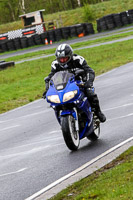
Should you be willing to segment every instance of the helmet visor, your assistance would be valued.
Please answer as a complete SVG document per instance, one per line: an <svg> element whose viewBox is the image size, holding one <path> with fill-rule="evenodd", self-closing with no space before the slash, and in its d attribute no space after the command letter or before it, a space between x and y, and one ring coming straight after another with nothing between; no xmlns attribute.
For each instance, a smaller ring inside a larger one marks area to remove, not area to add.
<svg viewBox="0 0 133 200"><path fill-rule="evenodd" d="M57 59L59 60L58 61L61 63L63 63L63 64L68 62L69 58L70 57L61 57Z"/></svg>

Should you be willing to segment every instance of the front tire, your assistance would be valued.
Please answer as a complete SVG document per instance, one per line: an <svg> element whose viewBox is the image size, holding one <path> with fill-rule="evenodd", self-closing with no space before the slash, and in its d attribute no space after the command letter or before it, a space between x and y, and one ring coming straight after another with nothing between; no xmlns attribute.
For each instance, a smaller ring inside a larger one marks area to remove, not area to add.
<svg viewBox="0 0 133 200"><path fill-rule="evenodd" d="M76 132L75 125L75 120L73 116L69 115L67 116L65 116L61 118L61 123L62 131L64 139L65 142L68 148L73 151L78 149L80 140L79 139L79 134L77 130Z"/></svg>

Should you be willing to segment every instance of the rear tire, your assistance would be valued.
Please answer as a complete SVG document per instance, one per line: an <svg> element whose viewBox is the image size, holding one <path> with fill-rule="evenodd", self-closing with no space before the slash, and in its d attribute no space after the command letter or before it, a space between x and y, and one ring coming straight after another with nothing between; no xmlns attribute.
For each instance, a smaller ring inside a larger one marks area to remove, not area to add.
<svg viewBox="0 0 133 200"><path fill-rule="evenodd" d="M94 114L93 121L93 132L88 136L87 137L88 139L92 141L96 141L99 137L100 133L100 122L96 116Z"/></svg>
<svg viewBox="0 0 133 200"><path fill-rule="evenodd" d="M80 140L79 139L79 134L77 130L76 132L75 125L75 118L74 120L73 116L69 115L67 116L65 116L61 118L61 123L62 131L64 139L65 142L67 146L70 150L74 151L78 149Z"/></svg>

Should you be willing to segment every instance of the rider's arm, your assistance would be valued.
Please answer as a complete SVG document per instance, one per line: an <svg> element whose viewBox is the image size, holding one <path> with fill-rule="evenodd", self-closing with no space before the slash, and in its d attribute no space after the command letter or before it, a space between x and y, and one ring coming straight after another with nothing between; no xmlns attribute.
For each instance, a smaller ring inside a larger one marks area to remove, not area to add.
<svg viewBox="0 0 133 200"><path fill-rule="evenodd" d="M74 55L73 58L73 59L76 63L77 66L85 71L87 81L90 82L91 85L93 85L93 82L95 78L95 74L94 70L90 67L88 65L86 61L83 57L78 55Z"/></svg>
<svg viewBox="0 0 133 200"><path fill-rule="evenodd" d="M83 65L82 66L86 73L86 77L88 82L89 82L91 86L93 86L93 82L95 78L95 74L94 70L90 67L88 65L86 61L84 59Z"/></svg>
<svg viewBox="0 0 133 200"><path fill-rule="evenodd" d="M58 64L56 60L52 62L51 67L51 71L49 75L43 80L45 80L46 92L49 88L49 82L53 76L57 71L56 68L57 63Z"/></svg>

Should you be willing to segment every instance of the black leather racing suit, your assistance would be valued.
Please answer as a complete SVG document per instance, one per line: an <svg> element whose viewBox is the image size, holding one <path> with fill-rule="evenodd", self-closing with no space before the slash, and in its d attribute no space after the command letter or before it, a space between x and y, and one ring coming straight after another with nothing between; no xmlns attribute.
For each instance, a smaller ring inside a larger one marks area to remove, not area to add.
<svg viewBox="0 0 133 200"><path fill-rule="evenodd" d="M97 96L92 89L93 85L93 82L95 78L95 74L94 70L90 67L88 65L86 61L82 56L75 54L73 54L73 56L71 60L66 65L62 67L58 62L57 60L54 60L51 65L51 71L49 75L45 79L46 91L48 90L49 86L49 82L53 75L57 72L66 70L73 73L78 69L83 69L85 72L86 79L85 86L86 89L85 89L87 97L91 105L91 107L96 111L94 112L99 112L100 110L99 101Z"/></svg>

